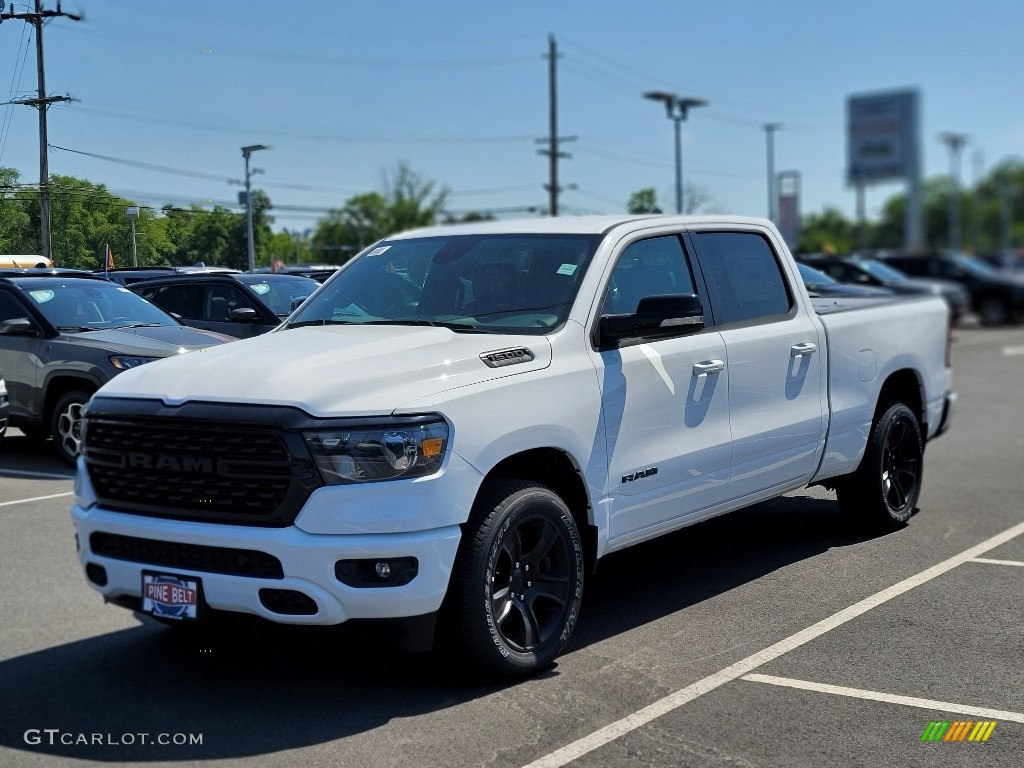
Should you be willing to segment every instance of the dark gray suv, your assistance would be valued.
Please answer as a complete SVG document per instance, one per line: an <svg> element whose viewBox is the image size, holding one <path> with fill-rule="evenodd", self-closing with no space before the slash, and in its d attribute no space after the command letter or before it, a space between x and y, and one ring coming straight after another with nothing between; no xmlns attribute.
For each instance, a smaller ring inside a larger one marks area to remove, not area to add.
<svg viewBox="0 0 1024 768"><path fill-rule="evenodd" d="M80 419L83 408L95 391L121 371L170 356L227 342L231 337L185 326L158 307L120 285L86 273L68 270L0 270L0 366L9 396L9 424L32 438L43 440L52 437L58 456L73 465L80 449Z"/></svg>

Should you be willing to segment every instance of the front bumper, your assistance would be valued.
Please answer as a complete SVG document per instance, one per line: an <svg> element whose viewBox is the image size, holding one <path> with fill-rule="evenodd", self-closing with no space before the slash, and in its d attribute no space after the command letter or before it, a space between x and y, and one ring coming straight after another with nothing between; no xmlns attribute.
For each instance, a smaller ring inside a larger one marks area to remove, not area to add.
<svg viewBox="0 0 1024 768"><path fill-rule="evenodd" d="M352 619L383 619L419 616L438 611L444 597L461 535L458 524L416 532L349 534L315 534L294 528L262 528L159 519L109 511L97 506L86 508L77 504L71 508L82 568L94 573L98 565L105 571L105 584L88 581L108 601L125 603L141 596L143 570L201 578L204 605L216 610L250 614L284 624L337 625ZM280 576L240 575L162 563L142 562L145 558L99 555L92 548L93 534L146 540L157 550L166 543L178 550L185 548L247 550L263 553L280 562ZM335 565L341 560L391 560L415 557L418 566L416 576L406 584L391 586L349 586L338 579ZM283 614L268 609L260 599L260 589L297 591L316 603L315 613L302 615Z"/></svg>

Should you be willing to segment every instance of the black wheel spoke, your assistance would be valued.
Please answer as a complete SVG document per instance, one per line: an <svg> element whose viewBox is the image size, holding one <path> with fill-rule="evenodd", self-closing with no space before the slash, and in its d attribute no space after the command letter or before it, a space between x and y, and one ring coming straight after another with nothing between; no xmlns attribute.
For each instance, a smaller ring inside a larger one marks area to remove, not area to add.
<svg viewBox="0 0 1024 768"><path fill-rule="evenodd" d="M541 530L540 535L529 551L523 552L523 557L532 562L537 562L550 555L555 548L559 547L564 551L565 545L558 532L550 522L544 520Z"/></svg>

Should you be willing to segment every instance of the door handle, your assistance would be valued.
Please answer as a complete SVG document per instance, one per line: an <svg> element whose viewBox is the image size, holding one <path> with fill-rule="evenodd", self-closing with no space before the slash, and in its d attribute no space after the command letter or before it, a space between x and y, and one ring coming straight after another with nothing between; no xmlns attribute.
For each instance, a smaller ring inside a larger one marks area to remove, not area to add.
<svg viewBox="0 0 1024 768"><path fill-rule="evenodd" d="M806 354L809 355L816 351L816 344L810 342L794 344L791 348L791 357L798 357Z"/></svg>
<svg viewBox="0 0 1024 768"><path fill-rule="evenodd" d="M722 371L725 367L725 362L721 360L710 360L703 362L693 364L692 372L694 376L699 376Z"/></svg>

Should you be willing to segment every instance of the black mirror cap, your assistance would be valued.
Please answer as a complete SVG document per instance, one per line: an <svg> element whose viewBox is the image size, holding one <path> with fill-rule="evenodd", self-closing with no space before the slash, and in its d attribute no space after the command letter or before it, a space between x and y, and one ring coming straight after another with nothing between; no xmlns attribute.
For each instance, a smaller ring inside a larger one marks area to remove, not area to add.
<svg viewBox="0 0 1024 768"><path fill-rule="evenodd" d="M0 334L7 335L38 335L38 327L28 318L22 317L7 320L0 322Z"/></svg>
<svg viewBox="0 0 1024 768"><path fill-rule="evenodd" d="M259 312L253 308L247 307L242 307L231 310L229 319L233 322L247 322L254 323L261 322L262 318Z"/></svg>
<svg viewBox="0 0 1024 768"><path fill-rule="evenodd" d="M631 315L603 315L599 322L601 346L609 345L625 339L636 339L645 340L684 335L704 328L703 308L699 297L692 294L650 296L642 298L638 304L636 313Z"/></svg>

